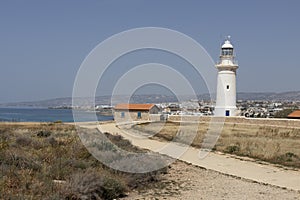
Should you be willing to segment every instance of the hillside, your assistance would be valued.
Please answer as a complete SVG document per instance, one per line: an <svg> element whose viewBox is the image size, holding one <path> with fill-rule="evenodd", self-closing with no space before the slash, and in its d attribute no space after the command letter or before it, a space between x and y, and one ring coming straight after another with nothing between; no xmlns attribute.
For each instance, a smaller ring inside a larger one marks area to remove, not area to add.
<svg viewBox="0 0 300 200"><path fill-rule="evenodd" d="M237 100L256 100L279 101L300 101L300 91L293 91L289 92L276 93L272 92L237 92ZM72 106L72 97L67 97L65 98L58 98L38 101L24 102L10 103L6 103L0 104L0 107L33 107L44 108L60 106ZM174 102L178 101L176 97L168 95L157 94L145 95L134 95L131 99L131 103L155 103L170 102ZM104 104L111 104L111 96L99 96L95 98L95 105ZM117 96L113 98L113 103L124 102L127 98L124 96ZM210 98L209 94L202 94L197 96L199 100L209 100ZM181 99L185 100L189 100L193 97L189 96L180 96ZM92 100L87 98L83 100L88 104ZM213 93L212 97L213 99L215 95Z"/></svg>

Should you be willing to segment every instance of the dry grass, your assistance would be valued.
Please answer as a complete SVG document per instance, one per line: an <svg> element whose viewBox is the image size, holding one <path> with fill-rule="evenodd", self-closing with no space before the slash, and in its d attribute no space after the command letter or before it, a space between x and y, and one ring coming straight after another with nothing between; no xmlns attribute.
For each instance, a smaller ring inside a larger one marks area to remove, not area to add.
<svg viewBox="0 0 300 200"><path fill-rule="evenodd" d="M225 123L220 136L213 150L244 156L246 156L273 163L300 168L300 128L292 127L279 127L268 125L262 125L231 123ZM179 131L180 123L171 122L163 123L158 122L156 123L135 125L134 130L150 134L153 138L170 141L171 140L183 143L191 138L193 133L197 132L194 139L193 138L192 146L201 147L204 138L207 132L209 125L208 123L204 122L199 123L199 127L196 123L181 123L182 128ZM162 127L159 132L157 127Z"/></svg>
<svg viewBox="0 0 300 200"><path fill-rule="evenodd" d="M74 126L60 123L43 123L39 124L29 123L0 123L0 199L112 199L124 196L129 189L137 189L147 187L159 179L160 173L165 172L166 169L146 174L132 174L119 172L111 169L105 166L97 160L86 150L77 134L76 130ZM136 152L141 151L119 136L106 135L113 143L129 151ZM105 143L104 146L109 146Z"/></svg>

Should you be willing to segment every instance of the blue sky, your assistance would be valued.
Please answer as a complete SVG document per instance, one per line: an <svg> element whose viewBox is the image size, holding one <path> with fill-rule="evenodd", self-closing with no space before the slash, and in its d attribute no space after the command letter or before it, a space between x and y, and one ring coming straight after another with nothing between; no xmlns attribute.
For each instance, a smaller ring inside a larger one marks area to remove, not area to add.
<svg viewBox="0 0 300 200"><path fill-rule="evenodd" d="M220 44L225 36L230 34L235 47L240 67L237 76L238 85L236 90L246 92L277 92L299 90L299 81L300 67L299 63L300 31L300 1L294 0L264 0L240 1L236 0L220 1L215 0L207 1L180 1L172 0L158 1L130 0L126 1L66 0L53 0L49 1L33 0L20 1L10 0L1 0L0 8L0 102L6 102L27 101L71 96L75 76L82 62L89 52L99 43L114 34L133 28L151 26L169 28L179 31L193 38L205 48L215 61L218 59Z"/></svg>

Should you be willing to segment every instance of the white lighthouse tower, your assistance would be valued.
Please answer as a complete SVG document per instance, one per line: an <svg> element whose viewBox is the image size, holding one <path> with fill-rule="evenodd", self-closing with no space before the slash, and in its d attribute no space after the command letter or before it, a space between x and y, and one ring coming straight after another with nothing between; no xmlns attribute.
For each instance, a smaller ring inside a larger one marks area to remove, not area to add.
<svg viewBox="0 0 300 200"><path fill-rule="evenodd" d="M221 48L221 53L219 62L215 65L218 70L217 87L216 103L215 110L215 116L234 116L237 114L236 101L236 72L238 65L235 60L235 55L233 46L230 41L230 36L228 36Z"/></svg>

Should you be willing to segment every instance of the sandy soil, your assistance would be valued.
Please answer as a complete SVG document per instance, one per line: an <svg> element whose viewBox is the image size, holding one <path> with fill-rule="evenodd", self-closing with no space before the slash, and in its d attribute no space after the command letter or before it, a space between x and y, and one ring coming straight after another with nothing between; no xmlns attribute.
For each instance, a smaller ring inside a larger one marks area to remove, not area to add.
<svg viewBox="0 0 300 200"><path fill-rule="evenodd" d="M173 200L178 199L193 200L204 199L202 200L211 199L215 200L224 199L231 199L235 200L246 199L265 200L300 199L300 192L285 189L255 182L222 174L211 170L208 170L179 161L178 161L170 166L169 173L163 176L162 180L158 184L154 185L152 189L143 191L133 191L123 200L136 200L169 199Z"/></svg>

